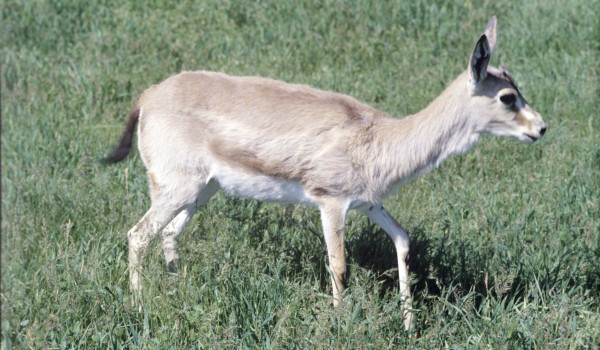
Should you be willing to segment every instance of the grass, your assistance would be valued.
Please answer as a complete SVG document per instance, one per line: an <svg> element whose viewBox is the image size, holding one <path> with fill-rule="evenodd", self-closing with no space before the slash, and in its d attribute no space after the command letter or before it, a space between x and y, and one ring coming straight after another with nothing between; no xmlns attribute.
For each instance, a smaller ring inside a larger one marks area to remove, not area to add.
<svg viewBox="0 0 600 350"><path fill-rule="evenodd" d="M75 0L7 1L1 3L2 150L2 348L169 348L378 349L394 348L511 349L598 349L600 345L600 200L599 45L599 0L500 1L456 4L448 1L379 2L370 0L279 2L222 1L80 2ZM121 164L107 168L97 161L115 144L132 103L143 89L181 70L210 69L245 75L263 75L346 93L397 116L414 113L435 97L467 64L468 54L492 13L499 17L499 36L493 64L508 63L528 101L544 116L550 130L540 142L528 147L511 140L486 137L467 155L451 158L438 169L405 186L386 203L389 211L404 225L412 238L411 265L417 321L414 335L402 331L394 247L385 234L357 213L349 216L346 248L351 272L345 307L333 310L329 304L330 288L317 210L266 204L218 195L196 215L181 239L183 266L179 275L168 275L157 245L149 255L145 279L147 309L142 315L130 306L126 266L126 232L150 206L144 169L136 153Z"/></svg>

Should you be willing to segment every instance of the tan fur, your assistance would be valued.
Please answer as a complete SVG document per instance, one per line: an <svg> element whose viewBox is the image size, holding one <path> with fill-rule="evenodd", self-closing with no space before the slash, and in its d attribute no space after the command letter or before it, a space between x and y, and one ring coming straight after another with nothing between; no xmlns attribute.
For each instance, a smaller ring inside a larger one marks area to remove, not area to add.
<svg viewBox="0 0 600 350"><path fill-rule="evenodd" d="M163 248L169 265L178 258L176 238L198 206L206 202L220 188L233 195L256 199L312 205L320 209L331 269L334 302L339 303L345 284L344 224L347 209L359 209L387 232L394 241L398 255L400 290L405 300L403 311L407 329L412 323L408 269L408 235L380 204L385 196L396 190L400 184L435 167L450 155L467 151L483 133L512 136L528 143L542 136L546 127L539 114L529 107L506 70L487 66L497 37L495 16L478 42L469 62L469 67L436 99L419 113L402 119L397 119L345 95L259 77L236 77L214 72L183 72L147 89L139 100L139 150L149 174L152 196L152 207L140 222L129 231L131 284L135 295L142 289L139 274L141 260L149 241L163 229ZM515 103L509 106L499 100L502 95L515 94Z"/></svg>

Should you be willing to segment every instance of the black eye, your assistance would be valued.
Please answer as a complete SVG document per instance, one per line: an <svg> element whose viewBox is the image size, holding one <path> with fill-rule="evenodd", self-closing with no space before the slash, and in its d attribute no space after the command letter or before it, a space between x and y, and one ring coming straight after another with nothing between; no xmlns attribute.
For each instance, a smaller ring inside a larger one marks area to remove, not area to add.
<svg viewBox="0 0 600 350"><path fill-rule="evenodd" d="M516 95L512 93L511 93L500 96L500 98L501 102L507 105L513 105L516 101Z"/></svg>

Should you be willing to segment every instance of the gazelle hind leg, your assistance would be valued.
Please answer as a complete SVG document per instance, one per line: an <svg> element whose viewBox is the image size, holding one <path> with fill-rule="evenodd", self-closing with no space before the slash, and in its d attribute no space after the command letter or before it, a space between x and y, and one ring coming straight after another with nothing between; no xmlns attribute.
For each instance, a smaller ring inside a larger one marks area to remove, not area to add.
<svg viewBox="0 0 600 350"><path fill-rule="evenodd" d="M173 273L177 271L179 262L179 251L177 238L198 208L193 204L192 204L180 212L161 232L162 238L162 248L169 273Z"/></svg>
<svg viewBox="0 0 600 350"><path fill-rule="evenodd" d="M201 189L195 202L180 212L162 231L162 247L165 259L169 272L173 273L177 271L179 263L178 237L181 233L191 218L200 206L206 203L219 189L218 183L211 181L202 189Z"/></svg>
<svg viewBox="0 0 600 350"><path fill-rule="evenodd" d="M132 295L132 303L138 305L141 311L143 305L141 295L142 286L140 278L141 263L151 242L162 228L177 214L176 210L169 211L159 210L153 205L137 224L128 232L129 282Z"/></svg>
<svg viewBox="0 0 600 350"><path fill-rule="evenodd" d="M329 264L331 272L331 280L333 292L333 302L335 307L341 303L341 295L345 289L346 285L346 263L344 245L344 234L345 218L348 207L347 203L340 203L334 200L330 200L324 202L319 205L323 229L327 248Z"/></svg>
<svg viewBox="0 0 600 350"><path fill-rule="evenodd" d="M152 203L151 207L138 223L128 232L129 258L129 279L133 302L139 306L140 310L142 309L142 301L141 297L142 285L140 277L142 263L148 247L152 241L158 234L168 224L184 209L193 205L200 191L204 186L197 182L193 182L188 179L184 179L178 182L172 180L162 184L157 177L149 172L150 178L150 187L152 198Z"/></svg>
<svg viewBox="0 0 600 350"><path fill-rule="evenodd" d="M381 205L376 205L362 209L370 220L382 228L389 236L393 241L396 249L398 262L399 280L400 291L403 303L402 310L404 318L404 325L407 330L411 329L413 324L412 299L410 289L410 283L407 263L409 254L409 239L407 234L404 230L390 215Z"/></svg>

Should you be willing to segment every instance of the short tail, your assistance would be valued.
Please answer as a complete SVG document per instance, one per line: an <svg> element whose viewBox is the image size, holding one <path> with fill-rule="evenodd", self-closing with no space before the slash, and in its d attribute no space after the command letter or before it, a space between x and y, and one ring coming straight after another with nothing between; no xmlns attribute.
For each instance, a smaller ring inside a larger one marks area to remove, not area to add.
<svg viewBox="0 0 600 350"><path fill-rule="evenodd" d="M121 161L130 153L132 146L133 142L133 138L140 114L140 110L138 106L131 112L124 131L120 141L118 145L107 157L103 159L103 163L110 164L116 163Z"/></svg>

